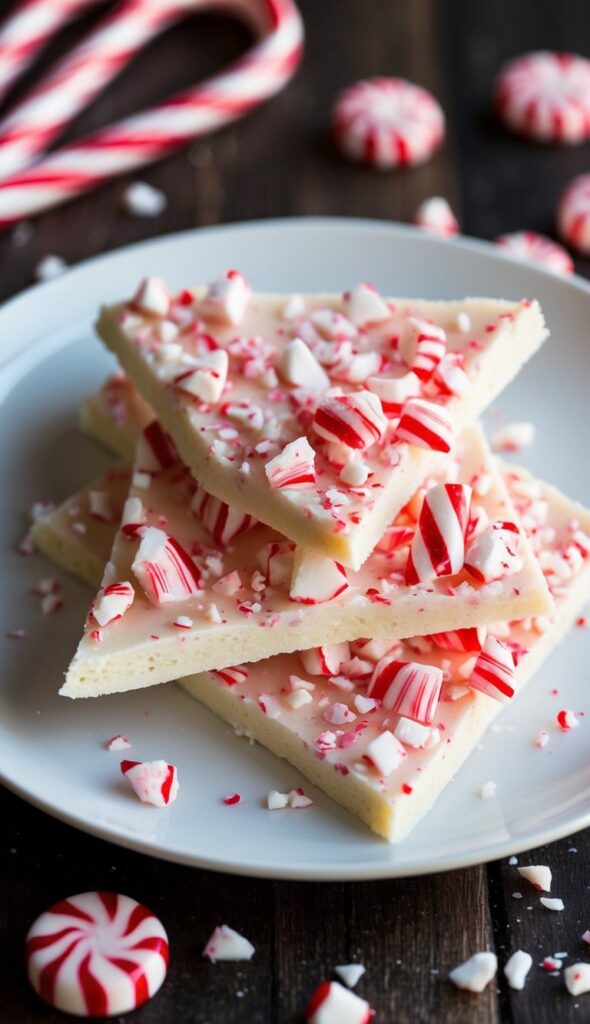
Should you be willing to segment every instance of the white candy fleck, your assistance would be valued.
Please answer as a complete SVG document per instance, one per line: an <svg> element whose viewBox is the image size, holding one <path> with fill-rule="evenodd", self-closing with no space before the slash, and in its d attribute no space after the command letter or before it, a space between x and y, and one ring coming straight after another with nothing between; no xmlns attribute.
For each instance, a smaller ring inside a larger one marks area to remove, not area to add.
<svg viewBox="0 0 590 1024"><path fill-rule="evenodd" d="M35 269L34 275L36 280L40 282L48 282L53 280L62 275L67 269L67 265L64 259L60 256L49 254L41 259Z"/></svg>
<svg viewBox="0 0 590 1024"><path fill-rule="evenodd" d="M151 218L156 217L163 212L167 205L167 197L162 191L143 181L136 181L129 185L125 190L122 197L122 202L126 211L133 216Z"/></svg>
<svg viewBox="0 0 590 1024"><path fill-rule="evenodd" d="M532 966L532 958L530 954L521 950L517 950L509 959L504 968L504 973L510 987L516 990L522 990L525 984L526 978Z"/></svg>
<svg viewBox="0 0 590 1024"><path fill-rule="evenodd" d="M564 910L564 903L562 899L557 898L540 897L540 903L547 909L553 911L559 912Z"/></svg>
<svg viewBox="0 0 590 1024"><path fill-rule="evenodd" d="M481 993L497 973L497 956L490 952L481 952L475 954L465 962L454 969L449 975L449 979L459 988L474 992Z"/></svg>

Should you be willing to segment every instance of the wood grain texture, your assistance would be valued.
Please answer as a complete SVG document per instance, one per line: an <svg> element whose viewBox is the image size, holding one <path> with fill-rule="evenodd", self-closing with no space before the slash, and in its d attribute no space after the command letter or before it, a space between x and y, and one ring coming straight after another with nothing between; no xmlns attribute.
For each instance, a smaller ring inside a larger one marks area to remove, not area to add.
<svg viewBox="0 0 590 1024"><path fill-rule="evenodd" d="M417 0L404 4L383 0L300 0L309 38L302 68L289 90L246 120L142 172L140 177L164 189L170 199L166 211L152 222L121 214L120 197L130 178L122 178L72 204L37 218L27 243L16 247L12 234L0 234L0 295L5 298L30 283L40 257L53 251L71 262L144 238L197 225L273 216L313 214L362 216L409 220L418 201L434 193L447 195L468 232L485 237L523 227L550 230L557 194L571 175L587 170L589 146L563 149L533 147L504 134L489 115L490 90L499 62L519 51L538 46L577 48L589 45L590 17L587 5L571 0L498 0L493 4L474 4L465 0ZM536 964L545 954L568 950L569 962L585 952L579 937L590 924L590 900L586 872L590 851L588 832L520 858L522 863L548 863L554 867L556 893L567 902L564 916L541 910L536 896L505 862L444 875L381 883L317 885L224 877L155 861L91 838L53 821L5 791L0 792L0 1024L52 1024L69 1019L43 1006L28 989L22 965L22 941L32 919L54 899L89 888L115 888L145 902L163 919L171 938L172 968L159 996L131 1018L143 1024L297 1024L312 988L339 963L362 961L368 969L358 988L386 1024L469 1024L590 1021L590 1004L566 996L559 978L549 978ZM383 175L346 163L337 155L326 133L330 107L338 90L352 80L374 74L402 74L434 90L449 117L446 143L423 169ZM245 30L221 17L205 16L187 21L150 46L73 127L71 134L86 132L210 73L244 50L249 41ZM536 963L524 993L511 993L502 976L479 997L456 991L445 979L449 970L473 952L495 947L502 965L515 948L529 949ZM249 936L258 950L251 964L209 965L199 955L213 926L225 921ZM92 22L92 17L67 31L40 63L44 68Z"/></svg>

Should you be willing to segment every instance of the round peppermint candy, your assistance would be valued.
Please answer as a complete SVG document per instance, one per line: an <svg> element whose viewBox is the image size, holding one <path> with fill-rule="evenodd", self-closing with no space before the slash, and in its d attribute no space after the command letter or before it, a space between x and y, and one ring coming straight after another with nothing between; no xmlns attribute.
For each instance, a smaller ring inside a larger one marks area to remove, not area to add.
<svg viewBox="0 0 590 1024"><path fill-rule="evenodd" d="M538 142L581 143L590 137L590 61L574 54L539 51L525 54L508 63L500 72L495 89L495 107L499 117L509 129Z"/></svg>
<svg viewBox="0 0 590 1024"><path fill-rule="evenodd" d="M551 270L555 273L566 274L572 273L574 269L573 262L568 252L559 244L544 235L531 231L519 231L498 236L495 240L496 244L515 258L540 264Z"/></svg>
<svg viewBox="0 0 590 1024"><path fill-rule="evenodd" d="M562 194L559 201L557 213L557 223L559 234L566 243L584 255L590 254L590 174L583 174L572 181Z"/></svg>
<svg viewBox="0 0 590 1024"><path fill-rule="evenodd" d="M332 116L333 134L340 149L349 159L383 169L422 164L432 156L444 139L445 119L440 105L430 92L404 79L379 77L357 83L344 90L337 99Z"/></svg>
<svg viewBox="0 0 590 1024"><path fill-rule="evenodd" d="M60 901L44 912L32 925L26 939L26 959L28 978L36 993L52 1006L67 1013L85 1017L106 1017L125 1013L142 1005L158 991L166 976L169 959L168 939L162 924L148 909L129 897L110 892L86 892Z"/></svg>

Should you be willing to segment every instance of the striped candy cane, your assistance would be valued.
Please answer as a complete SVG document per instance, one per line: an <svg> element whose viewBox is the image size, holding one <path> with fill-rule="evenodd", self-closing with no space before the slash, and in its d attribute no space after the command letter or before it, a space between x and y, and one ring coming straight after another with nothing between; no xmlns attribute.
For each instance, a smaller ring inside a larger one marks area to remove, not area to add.
<svg viewBox="0 0 590 1024"><path fill-rule="evenodd" d="M148 111L132 116L62 148L30 169L22 170L0 182L0 226L7 226L25 217L63 203L113 177L161 158L187 142L232 122L281 89L292 76L301 58L303 37L302 21L293 0L203 0L169 5L173 13L199 6L229 10L252 28L259 41L252 49L227 69L199 85L178 94ZM58 132L71 117L63 108L54 116L41 117L53 98L62 97L62 85L52 77L48 94L41 93L33 111L40 121L35 131L22 130L31 140L21 143L18 153L23 155L27 146L34 149L39 135ZM101 31L101 37L113 43L116 26L123 24L141 33L131 15L131 0L127 0L125 22L114 16ZM103 58L90 63L88 86L94 96L106 79L104 52ZM84 84L84 75L70 67L70 83ZM119 71L125 61L118 49L113 59L114 70ZM143 38L152 38L158 27L152 18ZM82 105L79 95L68 100L71 108ZM94 36L85 44L92 52ZM18 106L12 116L19 116ZM145 8L153 6L144 0ZM29 105L28 118L33 115Z"/></svg>
<svg viewBox="0 0 590 1024"><path fill-rule="evenodd" d="M29 0L20 5L0 26L0 99L5 97L17 79L33 61L49 41L66 23L83 14L89 9L96 6L99 0Z"/></svg>

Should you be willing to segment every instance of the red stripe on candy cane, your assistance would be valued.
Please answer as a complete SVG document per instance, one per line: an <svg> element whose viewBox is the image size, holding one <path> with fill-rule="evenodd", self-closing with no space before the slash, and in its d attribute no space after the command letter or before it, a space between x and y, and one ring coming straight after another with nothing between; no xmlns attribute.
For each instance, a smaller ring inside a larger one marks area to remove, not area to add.
<svg viewBox="0 0 590 1024"><path fill-rule="evenodd" d="M513 680L515 668L513 654L508 646L495 637L489 635L477 660L472 673L468 681L469 686L503 703L508 703L514 694Z"/></svg>
<svg viewBox="0 0 590 1024"><path fill-rule="evenodd" d="M439 667L412 662L401 662L391 654L381 659L376 666L369 684L368 695L381 701L384 708L426 725L432 723L439 697L444 674Z"/></svg>

